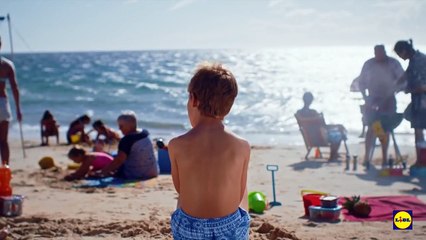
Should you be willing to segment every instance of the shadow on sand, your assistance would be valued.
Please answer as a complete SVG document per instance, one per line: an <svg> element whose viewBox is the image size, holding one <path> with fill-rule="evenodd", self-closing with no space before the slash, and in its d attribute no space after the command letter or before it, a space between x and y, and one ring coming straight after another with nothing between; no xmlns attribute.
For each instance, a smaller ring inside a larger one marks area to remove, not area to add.
<svg viewBox="0 0 426 240"><path fill-rule="evenodd" d="M289 165L289 167L291 167L296 171L302 171L306 169L318 169L323 167L332 166L340 166L342 165L342 161L340 160L336 160L330 161L326 159L316 159L314 160L303 160L300 162Z"/></svg>
<svg viewBox="0 0 426 240"><path fill-rule="evenodd" d="M36 143L25 143L25 149L39 148L48 147L65 146L71 146L71 144L64 143L60 143L58 144L54 143L49 145L43 145Z"/></svg>
<svg viewBox="0 0 426 240"><path fill-rule="evenodd" d="M398 182L410 183L416 186L408 189L401 190L401 193L413 195L424 195L426 192L426 177L421 177L423 178L417 177L409 176L409 170L405 170L403 176L380 176L380 167L375 166L371 166L369 170L363 170L363 172L359 172L347 173L354 175L362 180L373 182L380 186L389 186L394 184Z"/></svg>

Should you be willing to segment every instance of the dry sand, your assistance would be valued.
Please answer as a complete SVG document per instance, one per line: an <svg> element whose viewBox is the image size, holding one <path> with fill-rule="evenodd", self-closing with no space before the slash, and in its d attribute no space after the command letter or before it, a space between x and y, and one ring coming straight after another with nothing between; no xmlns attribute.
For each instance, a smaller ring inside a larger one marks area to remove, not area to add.
<svg viewBox="0 0 426 240"><path fill-rule="evenodd" d="M74 183L63 182L61 178L67 173L66 166L70 161L65 157L69 147L53 145L41 148L37 142L25 142L27 158L23 159L19 141L15 140L11 144L11 168L13 172L12 186L14 194L20 194L25 196L22 216L11 218L0 217L0 228L9 224L10 230L9 239L118 239L122 238L137 239L172 239L170 229L170 216L176 205L176 196L170 175L160 175L156 180L151 180L136 188L94 188L78 189L73 187ZM304 161L303 157L306 152L304 146L275 146L273 147L253 147L248 180L249 191L260 191L266 194L271 202L272 195L271 173L266 170L266 164L275 164L280 167L275 177L277 201L281 202L282 206L274 207L261 214L252 214L252 221L250 229L250 239L426 239L426 222L415 221L413 231L393 231L391 221L366 223L342 221L335 223L309 221L304 215L303 203L300 193L301 189L314 189L342 196L360 195L365 196L396 195L405 194L415 195L426 203L426 179L418 179L407 176L401 177L380 177L374 168L366 172L360 164L357 171L344 172L345 161L329 163L325 160ZM45 156L52 156L60 168L48 170L40 170L38 160ZM362 144L354 144L350 146L351 153L360 155L364 152ZM413 162L413 149L409 147L402 147L402 152L410 156L409 163ZM379 162L378 150L376 150L375 162Z"/></svg>

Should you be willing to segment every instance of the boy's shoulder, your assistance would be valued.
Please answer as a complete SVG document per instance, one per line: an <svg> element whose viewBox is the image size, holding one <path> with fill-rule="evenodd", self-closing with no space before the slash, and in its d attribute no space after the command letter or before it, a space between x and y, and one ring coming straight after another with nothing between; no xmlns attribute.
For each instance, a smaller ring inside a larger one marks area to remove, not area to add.
<svg viewBox="0 0 426 240"><path fill-rule="evenodd" d="M225 132L232 138L236 141L240 142L242 144L249 144L247 140L233 132L227 129L225 129Z"/></svg>
<svg viewBox="0 0 426 240"><path fill-rule="evenodd" d="M168 145L172 147L173 148L174 147L178 148L183 147L194 144L194 142L196 142L198 138L198 133L194 131L191 130L187 132L170 140ZM224 133L226 134L227 142L232 142L236 144L233 146L237 146L245 148L250 149L250 145L248 141L242 137L229 130L225 130Z"/></svg>
<svg viewBox="0 0 426 240"><path fill-rule="evenodd" d="M171 146L178 145L184 142L189 141L189 137L188 136L189 132L183 134L173 138L169 141L168 145Z"/></svg>

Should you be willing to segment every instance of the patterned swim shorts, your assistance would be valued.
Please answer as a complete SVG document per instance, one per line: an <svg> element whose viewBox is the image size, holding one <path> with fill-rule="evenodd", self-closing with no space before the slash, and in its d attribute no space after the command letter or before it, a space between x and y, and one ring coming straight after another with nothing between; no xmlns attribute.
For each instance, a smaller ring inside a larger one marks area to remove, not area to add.
<svg viewBox="0 0 426 240"><path fill-rule="evenodd" d="M220 218L213 218L207 219L199 218L195 218L185 213L180 209L178 209L171 215L171 227L174 239L179 240L183 239L194 240L217 239L222 240L241 240L249 238L249 233L250 217L246 211L240 208L237 211L227 216Z"/></svg>

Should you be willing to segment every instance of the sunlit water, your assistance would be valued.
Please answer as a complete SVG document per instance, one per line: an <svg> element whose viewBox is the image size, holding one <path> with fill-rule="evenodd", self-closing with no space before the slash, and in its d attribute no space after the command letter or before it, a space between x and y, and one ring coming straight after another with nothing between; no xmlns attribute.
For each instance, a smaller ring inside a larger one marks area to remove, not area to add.
<svg viewBox="0 0 426 240"><path fill-rule="evenodd" d="M154 137L164 137L168 139L184 132L190 128L186 113L187 85L198 63L205 61L220 62L229 67L236 77L239 85L239 93L231 112L224 122L235 132L245 137L253 144L303 144L294 115L295 111L303 106L301 98L305 91L311 91L315 97L312 107L324 113L327 123L343 123L350 132L350 141L358 142L362 126L359 106L362 102L360 93L350 93L349 87L353 79L358 76L365 60L372 57L372 47L307 47L299 48L260 50L179 50L120 52L107 52L20 54L14 56L21 92L21 102L24 114L24 134L26 138L39 139L39 122L44 110L49 109L61 124L62 137L73 119L84 113L89 113L93 119L102 119L110 126L117 128L115 120L122 110L132 110L137 113L140 127L149 129ZM401 93L397 95L399 113L404 110L409 101L409 95ZM408 134L410 142L412 131L405 120L395 131L401 136ZM14 121L11 128L11 137L19 137L19 127ZM11 105L14 111L14 104L12 100ZM401 62L405 68L407 63ZM393 53L388 54L395 57Z"/></svg>

